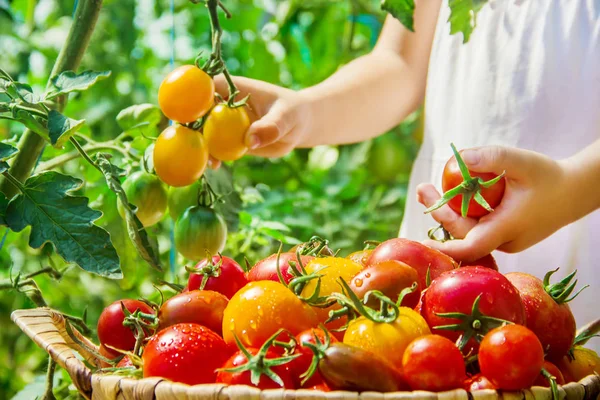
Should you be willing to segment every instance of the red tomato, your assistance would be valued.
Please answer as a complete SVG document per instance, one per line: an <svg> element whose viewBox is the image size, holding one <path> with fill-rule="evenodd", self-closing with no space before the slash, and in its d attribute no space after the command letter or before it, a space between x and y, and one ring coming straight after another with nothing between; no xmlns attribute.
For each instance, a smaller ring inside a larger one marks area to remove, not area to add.
<svg viewBox="0 0 600 400"><path fill-rule="evenodd" d="M119 357L121 354L117 352L115 352L107 348L103 345L101 344L99 347L99 354L104 357L110 360L113 360ZM98 360L100 367L105 368L109 368L114 366L102 360Z"/></svg>
<svg viewBox="0 0 600 400"><path fill-rule="evenodd" d="M565 380L563 375L557 366L552 363L548 361L544 361L542 368L546 370L550 375L554 377L558 385L565 385ZM540 373L536 379L533 385L535 386L550 387L550 383L548 379L544 375Z"/></svg>
<svg viewBox="0 0 600 400"><path fill-rule="evenodd" d="M431 280L435 279L444 272L455 269L457 265L453 259L437 250L431 248L417 242L401 238L394 238L381 243L371 254L367 263L368 267L383 261L394 260L406 263L417 271L419 278L419 287L423 288L427 287L426 282L427 271L430 271Z"/></svg>
<svg viewBox="0 0 600 400"><path fill-rule="evenodd" d="M207 290L192 290L175 296L166 301L161 307L158 313L159 323L159 329L163 329L169 326L181 323L195 323L206 327L221 335L222 331L222 326L223 314L228 302L227 298L220 293Z"/></svg>
<svg viewBox="0 0 600 400"><path fill-rule="evenodd" d="M454 188L464 181L455 157L453 156L446 164L443 171L442 182L442 188L445 193ZM503 197L505 189L505 179L501 179L500 181L488 188L481 188L481 194L492 209L499 205ZM469 205L467 216L473 218L478 218L488 214L488 211L471 198ZM458 195L449 201L448 206L461 215L462 195ZM486 181L493 179L497 175L490 173L478 173L469 171L473 178L478 177Z"/></svg>
<svg viewBox="0 0 600 400"><path fill-rule="evenodd" d="M500 389L509 390L519 390L531 387L534 382L539 375L544 361L544 354L542 346L537 337L532 331L522 325L507 325L491 330L484 338L481 343L478 357L481 373Z"/></svg>
<svg viewBox="0 0 600 400"><path fill-rule="evenodd" d="M119 362L116 366L117 368L121 368L134 367L134 365L132 361L129 356L125 355Z"/></svg>
<svg viewBox="0 0 600 400"><path fill-rule="evenodd" d="M427 289L426 289L421 292L418 303L417 304L414 308L414 310L418 313L423 316L423 304L425 296Z"/></svg>
<svg viewBox="0 0 600 400"><path fill-rule="evenodd" d="M267 258L260 261L248 272L247 276L249 281L255 281L270 280L279 282L279 278L277 272L277 254L273 254ZM287 253L279 253L279 268L286 284L288 284L294 277L291 272L289 262L291 261L296 263L296 268L300 269L296 253L291 252ZM315 257L309 256L300 256L300 261L304 267Z"/></svg>
<svg viewBox="0 0 600 400"><path fill-rule="evenodd" d="M150 306L138 300L124 299L113 303L105 308L100 315L97 328L98 336L101 344L125 351L129 351L134 349L136 340L133 331L129 328L122 325L125 317L120 304L123 303L126 309L133 313L139 309L142 313L149 314L154 314L155 312Z"/></svg>
<svg viewBox="0 0 600 400"><path fill-rule="evenodd" d="M224 295L229 299L240 289L248 283L245 272L237 262L229 257L216 255L212 257L211 263L208 259L201 260L195 267L200 273L194 273L189 276L188 285L188 290L193 290L200 289L204 276L208 277L205 286L201 289L215 291Z"/></svg>
<svg viewBox="0 0 600 400"><path fill-rule="evenodd" d="M314 374L304 385L301 385L302 378L300 376L309 370L314 354L312 350L304 344L308 343L316 345L315 335L321 343L325 343L326 339L324 331L319 328L313 328L302 332L296 336L297 345L294 354L300 356L291 361L289 365L292 376L295 381L297 387L309 388L322 383L323 378L321 376L318 369ZM337 342L336 338L330 334L330 342L333 343Z"/></svg>
<svg viewBox="0 0 600 400"><path fill-rule="evenodd" d="M455 344L446 338L438 335L426 335L411 342L404 352L402 361L404 378L412 390L441 391L449 390L461 387L466 377L466 369L462 354Z"/></svg>
<svg viewBox="0 0 600 400"><path fill-rule="evenodd" d="M524 324L526 320L524 308L518 291L503 274L488 268L480 267L464 267L443 274L432 282L425 295L422 314L434 333L444 336L453 341L457 340L462 333L461 331L436 330L435 327L444 325L460 323L457 319L451 319L436 315L442 313L458 312L470 315L476 298L480 296L479 310L486 316L498 318L519 324ZM471 350L476 351L478 344L472 341L464 350L466 355ZM485 331L479 331L479 335L485 335Z"/></svg>
<svg viewBox="0 0 600 400"><path fill-rule="evenodd" d="M216 369L222 366L229 357L231 352L223 339L211 330L199 324L183 323L174 325L160 331L150 339L144 349L143 356L143 372L144 378L151 377L161 377L173 381L191 385L207 383L214 383L216 378Z"/></svg>
<svg viewBox="0 0 600 400"><path fill-rule="evenodd" d="M490 254L471 262L457 260L459 263L461 267L472 266L480 266L492 269L496 271L500 270L499 269L494 257Z"/></svg>
<svg viewBox="0 0 600 400"><path fill-rule="evenodd" d="M307 389L318 391L326 392L330 392L331 390L331 388L325 382L321 382Z"/></svg>
<svg viewBox="0 0 600 400"><path fill-rule="evenodd" d="M226 361L217 374L217 383L223 383L229 385L244 385L253 386L262 389L272 389L279 388L294 389L295 387L288 367L289 363L270 367L265 367L262 361L258 363L262 365L256 365L248 366L249 369L241 372L231 372L224 370L227 369L248 365L248 359L243 351L238 351ZM264 369L268 368L280 378L283 384L282 386L268 376L264 374ZM251 382L251 368L261 372L259 381L256 385ZM275 359L279 356L275 352L268 350L263 360L268 362L269 359ZM253 356L257 356L261 350L254 348L248 348L247 351Z"/></svg>
<svg viewBox="0 0 600 400"><path fill-rule="evenodd" d="M464 383L463 388L467 391L473 391L489 389L492 390L496 390L497 388L490 380L481 374L477 374L473 376L466 379Z"/></svg>
<svg viewBox="0 0 600 400"><path fill-rule="evenodd" d="M574 340L576 333L576 326L575 319L568 304L564 302L559 305L546 291L542 280L532 275L520 272L506 273L506 278L519 290L526 314L527 327L537 335L546 353L546 357L551 360L559 360L567 354Z"/></svg>

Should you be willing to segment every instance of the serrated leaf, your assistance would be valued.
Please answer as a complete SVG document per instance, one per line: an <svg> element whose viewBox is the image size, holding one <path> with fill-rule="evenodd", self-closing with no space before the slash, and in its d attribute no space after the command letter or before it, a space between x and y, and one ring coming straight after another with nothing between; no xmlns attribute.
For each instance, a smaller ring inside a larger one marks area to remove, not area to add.
<svg viewBox="0 0 600 400"><path fill-rule="evenodd" d="M414 32L414 15L415 5L414 0L382 0L381 5L382 10L389 12L389 13L403 24L409 30Z"/></svg>
<svg viewBox="0 0 600 400"><path fill-rule="evenodd" d="M122 110L116 117L117 122L123 131L129 131L144 126L150 126L154 127L158 125L162 118L162 114L159 108L152 104L137 104L139 105L134 105Z"/></svg>
<svg viewBox="0 0 600 400"><path fill-rule="evenodd" d="M56 147L60 147L75 133L82 127L86 120L76 120L69 118L55 110L51 110L48 116L48 132L51 144Z"/></svg>
<svg viewBox="0 0 600 400"><path fill-rule="evenodd" d="M9 202L9 201L4 194L0 192L0 225L6 226L7 225L6 218L6 212Z"/></svg>
<svg viewBox="0 0 600 400"><path fill-rule="evenodd" d="M107 154L97 153L95 159L103 174L110 190L114 192L120 200L125 212L125 219L129 238L139 254L150 266L160 271L162 270L159 259L158 243L149 236L128 201L125 192L122 187L119 178L125 175L125 171L109 162Z"/></svg>
<svg viewBox="0 0 600 400"><path fill-rule="evenodd" d="M477 14L488 1L489 0L449 0L450 13L449 20L451 28L450 29L450 34L453 34L461 32L463 33L463 43L467 43L476 25L476 20Z"/></svg>
<svg viewBox="0 0 600 400"><path fill-rule="evenodd" d="M32 248L39 248L47 242L51 242L60 256L67 262L72 262L89 272L115 279L122 278L118 255L110 240L109 232L92 223L102 216L101 212L90 208L86 197L69 195L69 192L79 189L83 181L51 170L31 177L25 182L22 192L9 202L5 218L8 226L15 232L19 232L31 225L29 244Z"/></svg>
<svg viewBox="0 0 600 400"><path fill-rule="evenodd" d="M0 142L0 161L4 161L10 158L16 154L19 150L15 147L3 142Z"/></svg>
<svg viewBox="0 0 600 400"><path fill-rule="evenodd" d="M72 71L66 71L52 78L51 82L53 86L45 96L46 99L51 99L64 94L80 91L84 91L99 81L109 77L112 71L102 71L100 72L88 70L78 74Z"/></svg>

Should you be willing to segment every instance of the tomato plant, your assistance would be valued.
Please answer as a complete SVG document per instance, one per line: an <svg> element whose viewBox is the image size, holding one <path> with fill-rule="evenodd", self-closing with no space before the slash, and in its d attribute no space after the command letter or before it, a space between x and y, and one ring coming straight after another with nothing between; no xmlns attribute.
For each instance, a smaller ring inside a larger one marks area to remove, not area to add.
<svg viewBox="0 0 600 400"><path fill-rule="evenodd" d="M98 337L102 345L112 347L116 349L127 351L133 350L136 340L134 333L130 328L123 325L126 316L123 311L122 306L124 306L131 314L138 310L143 313L151 315L155 313L153 309L145 303L137 300L125 299L116 301L105 308L100 315L97 326Z"/></svg>
<svg viewBox="0 0 600 400"><path fill-rule="evenodd" d="M222 161L233 161L242 157L248 150L246 142L246 133L250 125L250 119L244 106L232 108L225 104L217 104L211 111L204 126L204 135L210 154L215 158Z"/></svg>
<svg viewBox="0 0 600 400"><path fill-rule="evenodd" d="M160 180L155 176L143 171L137 171L124 181L122 186L129 202L137 207L135 213L142 224L146 227L152 226L161 220L166 213L167 205L167 192ZM125 211L119 199L118 204L118 210L122 217L125 218Z"/></svg>
<svg viewBox="0 0 600 400"><path fill-rule="evenodd" d="M187 209L179 218L176 223L174 237L177 251L187 258L193 260L197 260L202 258L208 254L213 255L222 251L225 245L227 233L227 227L223 217L212 208L203 205L199 205Z"/></svg>
<svg viewBox="0 0 600 400"><path fill-rule="evenodd" d="M178 294L172 297L162 304L158 313L159 325L159 329L163 329L172 325L180 323L195 323L206 327L221 335L222 329L223 314L228 302L227 298L220 293L209 290L190 290L190 291Z"/></svg>
<svg viewBox="0 0 600 400"><path fill-rule="evenodd" d="M188 279L188 290L204 289L218 292L230 298L239 290L249 282L242 267L234 260L225 256L218 255L211 258L202 259L193 269L198 273L191 273Z"/></svg>

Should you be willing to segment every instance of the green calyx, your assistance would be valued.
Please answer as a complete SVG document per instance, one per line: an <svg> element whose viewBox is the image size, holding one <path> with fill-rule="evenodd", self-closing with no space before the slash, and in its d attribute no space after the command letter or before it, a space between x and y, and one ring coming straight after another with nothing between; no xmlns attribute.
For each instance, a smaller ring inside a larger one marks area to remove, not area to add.
<svg viewBox="0 0 600 400"><path fill-rule="evenodd" d="M132 353L137 356L141 355L143 341L148 336L148 332L153 332L158 329L159 321L157 316L153 314L142 313L139 309L132 313L128 310L122 302L120 303L122 311L125 316L122 325L131 329L136 339L135 347ZM143 302L152 306L152 303L144 301Z"/></svg>
<svg viewBox="0 0 600 400"><path fill-rule="evenodd" d="M284 383L279 375L272 370L271 368L289 363L301 355L295 355L287 356L271 359L266 358L266 354L275 341L277 337L287 331L280 329L263 344L256 355L252 355L239 339L234 332L234 338L239 349L247 359L247 363L237 367L229 368L217 369L217 371L223 371L233 373L240 373L249 371L251 375L251 381L253 385L258 385L263 374L281 387L284 387Z"/></svg>
<svg viewBox="0 0 600 400"><path fill-rule="evenodd" d="M320 327L324 333L325 341L323 342L319 339L318 335L314 334L315 344L309 343L304 343L304 346L310 349L313 353L313 357L310 364L309 368L299 376L302 378L301 384L304 385L317 371L319 362L324 358L326 350L330 347L331 339L329 333L325 327L322 324Z"/></svg>
<svg viewBox="0 0 600 400"><path fill-rule="evenodd" d="M223 259L222 254L218 253L219 260L215 263L213 262L213 258L208 250L207 253L207 264L201 268L197 269L185 266L186 271L190 272L190 273L202 275L202 279L198 290L204 290L209 278L216 278L220 277L222 269Z"/></svg>
<svg viewBox="0 0 600 400"><path fill-rule="evenodd" d="M329 241L318 236L313 236L309 241L298 246L299 254L304 256L323 257L334 256L334 252L328 247Z"/></svg>
<svg viewBox="0 0 600 400"><path fill-rule="evenodd" d="M559 270L559 268L548 272L544 277L543 283L545 291L554 299L557 304L567 303L574 299L585 289L590 285L586 285L578 291L573 296L569 297L574 290L578 281L571 282L575 276L577 272L576 270L557 283L551 284L550 281L551 276Z"/></svg>
<svg viewBox="0 0 600 400"><path fill-rule="evenodd" d="M466 314L457 312L445 313L436 313L437 317L456 319L460 321L459 323L439 326L434 327L435 330L446 330L462 332L462 333L456 346L462 351L470 340L474 339L479 343L489 331L495 328L513 323L509 321L484 315L479 309L481 294L475 300L470 314Z"/></svg>
<svg viewBox="0 0 600 400"><path fill-rule="evenodd" d="M463 182L457 186L444 193L444 194L437 203L425 210L426 214L436 210L440 208L446 204L456 196L462 195L461 214L463 218L467 217L470 201L472 199L488 211L490 212L494 211L481 194L482 188L489 188L501 180L505 176L505 172L498 176L490 180L486 181L478 177L472 177L467 167L455 146L451 144L452 150L456 159L463 178Z"/></svg>

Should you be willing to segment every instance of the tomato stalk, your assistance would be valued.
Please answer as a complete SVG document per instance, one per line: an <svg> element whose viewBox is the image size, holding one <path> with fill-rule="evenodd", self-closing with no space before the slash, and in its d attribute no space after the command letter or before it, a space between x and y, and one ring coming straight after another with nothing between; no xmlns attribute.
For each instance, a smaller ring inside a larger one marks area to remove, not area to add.
<svg viewBox="0 0 600 400"><path fill-rule="evenodd" d="M428 234L429 239L441 242L443 243L450 240L454 240L454 238L444 227L442 223L438 226L430 229L427 234ZM440 231L441 229L443 237L439 238L436 236L438 231Z"/></svg>
<svg viewBox="0 0 600 400"><path fill-rule="evenodd" d="M208 251L206 252L208 261L206 265L199 269L192 268L187 266L186 265L185 270L193 274L197 274L202 275L202 279L198 290L204 290L209 278L217 278L221 276L221 267L223 263L223 259L221 253L218 253L219 259L217 263L213 263L211 253Z"/></svg>
<svg viewBox="0 0 600 400"><path fill-rule="evenodd" d="M322 329L325 338L324 342L321 342L320 338L313 332L315 344L307 342L303 344L313 352L313 357L311 363L306 371L299 376L302 378L301 385L304 385L317 371L320 360L325 357L325 352L330 346L331 342L331 338L329 333L326 328L322 325Z"/></svg>
<svg viewBox="0 0 600 400"><path fill-rule="evenodd" d="M463 182L457 186L445 192L441 198L432 206L425 210L426 214L436 210L440 208L446 204L456 196L462 195L461 212L462 217L466 219L471 199L472 199L488 211L492 212L493 210L481 194L482 188L489 188L501 180L505 176L505 172L491 180L485 181L479 177L472 177L464 161L457 150L454 144L450 144L463 178Z"/></svg>
<svg viewBox="0 0 600 400"><path fill-rule="evenodd" d="M552 375L549 371L544 368L541 369L541 374L547 379L550 385L552 397L552 400L558 400L560 399L556 379L556 377Z"/></svg>
<svg viewBox="0 0 600 400"><path fill-rule="evenodd" d="M587 285L582 288L576 293L573 296L569 297L574 290L578 281L571 282L577 273L577 269L557 283L551 284L550 281L551 276L559 270L559 268L556 269L548 272L544 277L543 283L545 291L552 297L557 304L568 303L574 299L585 289L589 287L589 285Z"/></svg>
<svg viewBox="0 0 600 400"><path fill-rule="evenodd" d="M124 315L123 326L130 328L134 334L136 341L132 353L137 356L141 355L142 344L148 335L148 331L153 332L158 328L159 322L156 315L144 313L139 309L132 313L126 307L122 301L121 303L121 308Z"/></svg>

